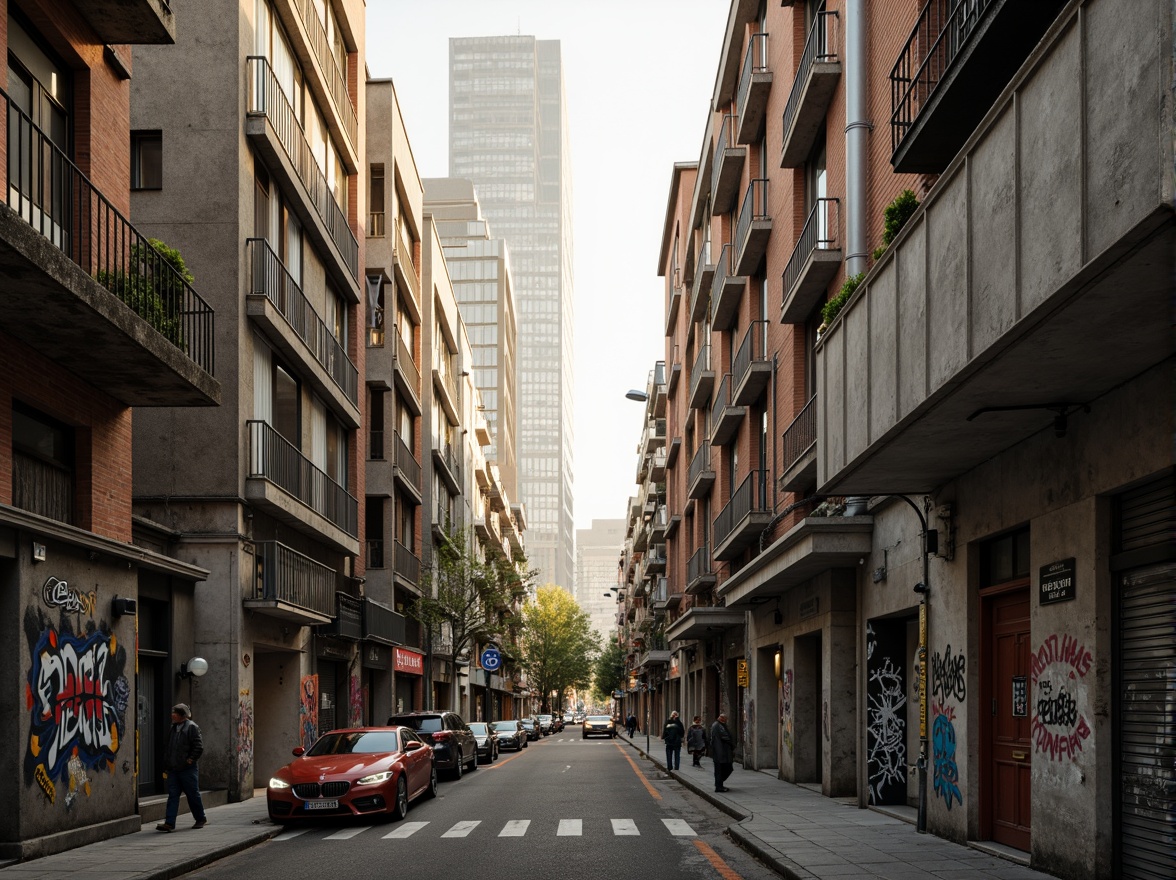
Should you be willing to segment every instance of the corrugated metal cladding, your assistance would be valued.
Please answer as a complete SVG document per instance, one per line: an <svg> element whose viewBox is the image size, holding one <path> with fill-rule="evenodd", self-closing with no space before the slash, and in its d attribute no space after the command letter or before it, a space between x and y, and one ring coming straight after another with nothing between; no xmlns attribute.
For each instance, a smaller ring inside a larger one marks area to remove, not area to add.
<svg viewBox="0 0 1176 880"><path fill-rule="evenodd" d="M1117 876L1126 880L1168 880L1176 876L1176 560L1170 559L1118 573L1117 735L1119 764L1116 821L1118 828ZM1173 479L1170 475L1120 497L1118 545L1122 554L1171 544L1176 516L1173 503Z"/></svg>

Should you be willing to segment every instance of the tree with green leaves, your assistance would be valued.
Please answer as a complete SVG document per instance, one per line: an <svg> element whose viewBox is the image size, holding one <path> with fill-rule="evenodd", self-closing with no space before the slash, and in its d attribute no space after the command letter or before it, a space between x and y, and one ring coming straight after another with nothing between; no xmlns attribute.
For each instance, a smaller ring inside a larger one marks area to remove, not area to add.
<svg viewBox="0 0 1176 880"><path fill-rule="evenodd" d="M614 691L624 688L626 684L625 667L626 655L614 632L597 658L594 667L592 694L600 704L606 704L612 699Z"/></svg>
<svg viewBox="0 0 1176 880"><path fill-rule="evenodd" d="M541 694L544 711L553 711L551 694L556 691L558 702L554 709L560 708L569 689L587 687L591 680L594 661L599 651L599 636L591 630L589 617L567 591L555 585L540 587L534 600L527 603L523 610L521 641L523 652L522 663L532 687Z"/></svg>

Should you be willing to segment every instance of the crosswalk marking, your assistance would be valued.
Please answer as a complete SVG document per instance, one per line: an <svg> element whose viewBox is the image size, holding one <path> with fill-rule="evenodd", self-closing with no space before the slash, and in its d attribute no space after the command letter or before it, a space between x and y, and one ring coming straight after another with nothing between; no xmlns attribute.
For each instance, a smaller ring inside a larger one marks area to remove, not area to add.
<svg viewBox="0 0 1176 880"><path fill-rule="evenodd" d="M361 826L353 828L346 828L327 836L325 839L332 840L347 840L356 836L369 829L372 826Z"/></svg>
<svg viewBox="0 0 1176 880"><path fill-rule="evenodd" d="M310 829L304 828L298 828L300 829L287 830L283 832L274 839L277 841L282 841L294 838L307 832Z"/></svg>
<svg viewBox="0 0 1176 880"><path fill-rule="evenodd" d="M430 823L423 821L416 821L414 822L405 822L395 829L387 834L383 835L383 839L401 839L410 837Z"/></svg>
<svg viewBox="0 0 1176 880"><path fill-rule="evenodd" d="M530 824L531 820L509 820L498 835L500 837L521 837L525 835Z"/></svg>
<svg viewBox="0 0 1176 880"><path fill-rule="evenodd" d="M662 822L673 836L696 836L694 831L685 820L679 819L671 819L663 818Z"/></svg>
<svg viewBox="0 0 1176 880"><path fill-rule="evenodd" d="M561 819L557 831L557 836L582 836L582 819Z"/></svg>
<svg viewBox="0 0 1176 880"><path fill-rule="evenodd" d="M615 836L639 836L639 832L634 821L630 819L612 819L611 822Z"/></svg>
<svg viewBox="0 0 1176 880"><path fill-rule="evenodd" d="M468 836L479 824L481 824L480 820L474 820L472 821L459 821L441 836L444 838L459 838Z"/></svg>

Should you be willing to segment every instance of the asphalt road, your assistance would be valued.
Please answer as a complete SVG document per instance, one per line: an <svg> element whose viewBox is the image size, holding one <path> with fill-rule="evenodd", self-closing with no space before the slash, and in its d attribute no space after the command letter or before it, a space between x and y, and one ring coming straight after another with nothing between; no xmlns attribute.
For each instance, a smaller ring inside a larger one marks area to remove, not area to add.
<svg viewBox="0 0 1176 880"><path fill-rule="evenodd" d="M413 880L476 878L499 880L554 878L571 873L579 878L633 880L682 880L687 877L762 880L778 877L722 835L732 820L612 739L581 739L578 729L534 742L522 753L508 753L457 781L443 780L438 799L416 801L402 823L341 820L291 828L272 840L190 875L201 880L288 880L295 877L334 878L409 878Z"/></svg>

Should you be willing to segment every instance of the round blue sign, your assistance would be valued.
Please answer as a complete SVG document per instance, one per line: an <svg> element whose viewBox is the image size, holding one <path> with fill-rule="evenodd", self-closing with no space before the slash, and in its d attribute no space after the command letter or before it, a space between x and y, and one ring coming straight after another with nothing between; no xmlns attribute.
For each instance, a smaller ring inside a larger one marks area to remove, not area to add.
<svg viewBox="0 0 1176 880"><path fill-rule="evenodd" d="M483 668L489 671L497 670L502 665L502 660L500 652L494 648L485 648L480 656L481 664Z"/></svg>

